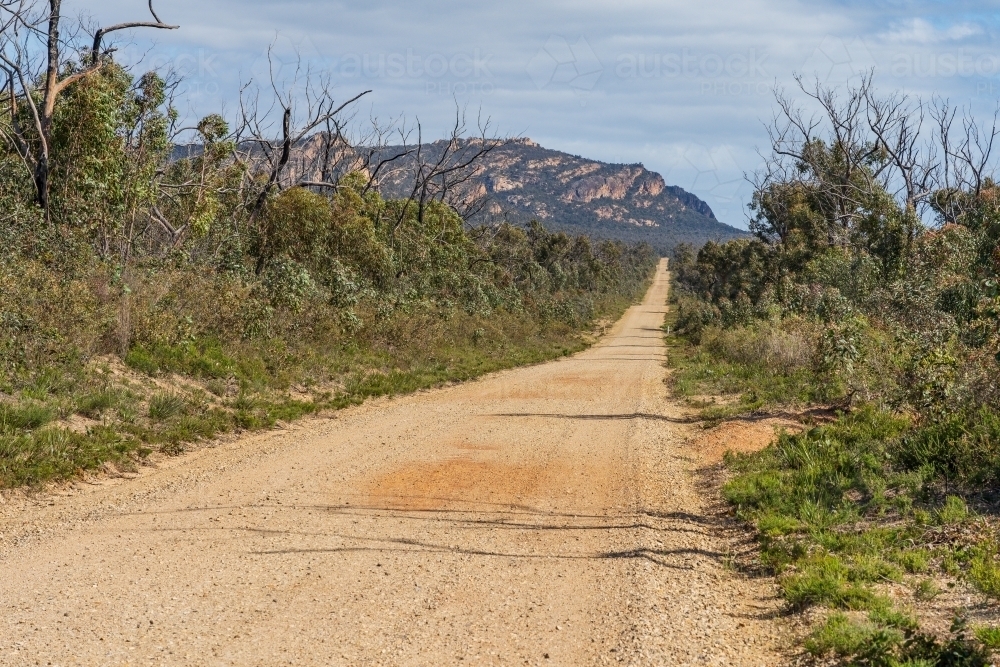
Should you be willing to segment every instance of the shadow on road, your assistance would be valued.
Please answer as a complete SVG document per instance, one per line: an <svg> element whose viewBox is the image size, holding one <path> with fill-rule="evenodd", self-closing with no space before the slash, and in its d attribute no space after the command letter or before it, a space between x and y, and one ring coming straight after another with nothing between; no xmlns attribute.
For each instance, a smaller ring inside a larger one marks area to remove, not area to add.
<svg viewBox="0 0 1000 667"><path fill-rule="evenodd" d="M644 419L662 421L681 424L691 424L703 421L696 418L677 418L648 413L606 414L582 414L578 415L555 413L498 413L490 416L499 417L538 417L581 420L633 420Z"/></svg>

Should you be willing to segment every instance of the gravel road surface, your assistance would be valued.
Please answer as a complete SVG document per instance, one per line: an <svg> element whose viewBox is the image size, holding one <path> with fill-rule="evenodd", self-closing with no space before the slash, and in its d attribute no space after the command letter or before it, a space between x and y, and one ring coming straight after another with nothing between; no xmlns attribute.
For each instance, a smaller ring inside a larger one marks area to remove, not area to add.
<svg viewBox="0 0 1000 667"><path fill-rule="evenodd" d="M724 566L732 541L716 525L690 443L696 432L667 394L661 330L668 287L665 261L642 305L633 307L598 344L583 353L551 363L494 374L480 380L390 400L380 400L271 432L234 439L147 467L134 479L108 479L40 496L10 497L0 506L0 665L772 665L780 662L772 592L766 583L743 578Z"/></svg>

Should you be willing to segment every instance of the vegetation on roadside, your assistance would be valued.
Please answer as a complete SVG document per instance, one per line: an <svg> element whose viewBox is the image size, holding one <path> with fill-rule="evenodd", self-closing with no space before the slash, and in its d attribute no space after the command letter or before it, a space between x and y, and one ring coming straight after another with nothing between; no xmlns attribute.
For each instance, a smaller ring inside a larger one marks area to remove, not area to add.
<svg viewBox="0 0 1000 667"><path fill-rule="evenodd" d="M476 170L476 159L498 143L486 136L460 142L458 124L448 150L411 162L412 196L395 200L380 195L379 181L395 164L366 162L380 147L347 144L340 106L320 84L297 96L274 93L278 121L255 111L268 108L259 89L233 124L214 114L186 129L180 126L170 83L154 71L135 76L105 52L57 40L56 51L46 48L45 34L58 34L59 3L26 3L24 13L10 16L28 27L16 43L13 32L0 32L0 50L11 75L0 104L0 487L37 484L108 464L129 468L152 451L179 452L189 443L239 429L259 428L377 396L406 392L577 351L600 320L615 318L645 290L655 264L651 248L550 233L536 223L524 229L499 222L472 228L464 218L487 204L453 197ZM305 144L326 146L321 156L297 153ZM309 157L318 171L313 181L302 163ZM56 85L32 73L47 69ZM84 31L64 30L76 40Z"/></svg>
<svg viewBox="0 0 1000 667"><path fill-rule="evenodd" d="M896 97L880 98L867 81L840 98L835 91L807 91L826 117L826 135L789 101L779 97L787 123L776 126L774 156L759 180L752 207L755 238L678 251L674 264L674 313L670 325L674 391L698 403L708 421L820 405L829 416L810 420L800 434L783 433L761 453L726 456L729 479L721 492L739 517L757 529L761 564L775 575L789 610L817 612L803 649L816 660L855 665L986 665L1000 644L996 601L1000 600L1000 537L995 517L1000 480L1000 296L1000 190L986 172L991 132L968 118L961 133L950 126L952 111ZM918 135L921 109L942 120L935 138L942 150L924 155L910 139ZM732 397L716 404L705 402L714 393Z"/></svg>

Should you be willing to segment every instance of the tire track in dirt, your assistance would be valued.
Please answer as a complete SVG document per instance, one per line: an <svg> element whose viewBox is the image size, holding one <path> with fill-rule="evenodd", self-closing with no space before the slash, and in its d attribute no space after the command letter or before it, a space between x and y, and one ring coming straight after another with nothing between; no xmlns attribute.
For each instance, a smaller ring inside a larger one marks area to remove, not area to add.
<svg viewBox="0 0 1000 667"><path fill-rule="evenodd" d="M642 305L632 307L601 342L583 353L556 362L494 374L478 381L344 410L328 419L308 419L285 430L247 437L187 455L131 480L111 482L61 496L0 506L0 664L159 665L404 665L777 664L773 593L765 584L740 578L723 567L730 545L697 487L698 462L686 444L695 433L666 394L662 324L668 285L665 261Z"/></svg>

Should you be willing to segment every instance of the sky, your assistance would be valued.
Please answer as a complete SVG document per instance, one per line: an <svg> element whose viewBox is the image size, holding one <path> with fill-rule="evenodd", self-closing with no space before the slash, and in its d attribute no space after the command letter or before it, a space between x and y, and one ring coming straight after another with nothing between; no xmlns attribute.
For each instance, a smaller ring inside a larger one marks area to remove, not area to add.
<svg viewBox="0 0 1000 667"><path fill-rule="evenodd" d="M446 136L458 104L471 117L488 117L498 135L527 136L546 147L609 162L640 163L707 201L723 223L746 227L746 206L753 191L744 177L759 168L767 143L766 124L775 112L774 89L794 90L796 74L833 86L846 86L871 69L880 91L944 97L982 117L993 114L1000 98L1000 1L910 1L668 0L511 0L504 2L369 0L361 4L314 0L160 0L155 9L164 21L181 25L179 31L139 31L119 38L119 58L139 68L171 69L183 76L179 98L181 111L192 117L235 109L241 83L267 81L269 48L279 84L291 87L296 62L326 74L342 100L371 89L356 110L358 119L405 117L411 124L419 119L425 139ZM142 0L105 0L96 8L78 0L65 0L65 10L88 14L100 25L145 17Z"/></svg>

